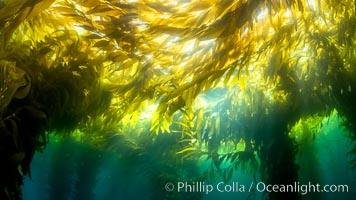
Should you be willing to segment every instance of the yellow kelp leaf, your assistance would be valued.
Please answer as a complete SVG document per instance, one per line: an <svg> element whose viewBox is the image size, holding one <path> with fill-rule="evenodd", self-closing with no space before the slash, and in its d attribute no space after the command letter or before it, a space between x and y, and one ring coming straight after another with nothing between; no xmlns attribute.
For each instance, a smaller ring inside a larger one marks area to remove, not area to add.
<svg viewBox="0 0 356 200"><path fill-rule="evenodd" d="M310 71L310 67L309 63L303 62L305 63L300 63L301 70L300 77L301 79L307 76L308 76L308 74Z"/></svg>
<svg viewBox="0 0 356 200"><path fill-rule="evenodd" d="M82 6L87 7L93 7L98 5L99 3L100 5L100 1L96 0L78 0L75 2Z"/></svg>
<svg viewBox="0 0 356 200"><path fill-rule="evenodd" d="M102 5L98 5L92 9L86 12L86 14L90 15L91 14L103 14L105 13L106 15L110 13L111 14L116 14L116 16L119 16L124 13L123 12L117 8L114 8L108 4L100 4Z"/></svg>
<svg viewBox="0 0 356 200"><path fill-rule="evenodd" d="M121 64L119 66L119 70L123 70L133 67L136 62L139 62L136 60L132 59L128 59L126 60Z"/></svg>
<svg viewBox="0 0 356 200"><path fill-rule="evenodd" d="M87 39L101 39L104 37L97 34L92 34L83 36L81 36Z"/></svg>
<svg viewBox="0 0 356 200"><path fill-rule="evenodd" d="M65 5L61 6L53 6L52 9L57 12L58 12L63 15L70 15L77 16L78 14L76 10L77 9L72 8L74 7L64 6Z"/></svg>
<svg viewBox="0 0 356 200"><path fill-rule="evenodd" d="M175 89L172 87L168 86L161 84L163 85L159 85L156 89L156 91L157 91L163 94L168 93L173 91Z"/></svg>
<svg viewBox="0 0 356 200"><path fill-rule="evenodd" d="M169 129L171 122L168 120L163 120L161 125L160 129L162 132L163 134L165 132L170 133L170 127Z"/></svg>
<svg viewBox="0 0 356 200"><path fill-rule="evenodd" d="M204 111L201 107L197 112L196 117L196 132L198 141L201 141L201 134L202 126L204 115Z"/></svg>
<svg viewBox="0 0 356 200"><path fill-rule="evenodd" d="M224 85L228 85L229 82L231 77L235 71L235 67L234 69L233 67L229 69L226 73L224 80Z"/></svg>
<svg viewBox="0 0 356 200"><path fill-rule="evenodd" d="M185 123L188 124L189 128L193 128L194 126L193 120L194 118L194 114L192 108L187 108L185 109L180 109L180 110L183 114L184 115L183 118Z"/></svg>
<svg viewBox="0 0 356 200"><path fill-rule="evenodd" d="M182 95L182 97L185 102L186 107L191 108L192 104L192 92L189 88L188 90L184 91Z"/></svg>
<svg viewBox="0 0 356 200"><path fill-rule="evenodd" d="M239 84L242 91L245 92L246 90L246 82L247 82L245 77L241 76L239 78Z"/></svg>
<svg viewBox="0 0 356 200"><path fill-rule="evenodd" d="M221 23L217 23L213 25L206 29L200 29L198 33L198 39L202 41L207 40L213 39L217 38L224 32L228 25Z"/></svg>
<svg viewBox="0 0 356 200"><path fill-rule="evenodd" d="M209 77L206 81L202 82L204 83L204 91L207 91L213 87L211 87L213 83L213 82L211 77Z"/></svg>
<svg viewBox="0 0 356 200"><path fill-rule="evenodd" d="M206 23L208 20L209 13L210 12L206 11L205 12L199 15L198 20L195 20L195 23L191 24L194 26L200 26L202 24L206 24Z"/></svg>
<svg viewBox="0 0 356 200"><path fill-rule="evenodd" d="M190 127L188 125L182 122L172 122L175 124L181 125L183 127L188 129Z"/></svg>
<svg viewBox="0 0 356 200"><path fill-rule="evenodd" d="M194 151L197 149L194 147L188 147L182 150L177 152L176 154L180 154L190 151Z"/></svg>
<svg viewBox="0 0 356 200"><path fill-rule="evenodd" d="M95 47L100 47L98 48L104 47L108 45L109 45L110 42L106 40L101 40L97 42L92 46Z"/></svg>
<svg viewBox="0 0 356 200"><path fill-rule="evenodd" d="M197 1L190 3L189 7L186 9L189 10L190 12L206 10L210 8L213 4L213 2L206 0L200 0L198 1Z"/></svg>
<svg viewBox="0 0 356 200"><path fill-rule="evenodd" d="M150 132L155 132L156 135L158 135L159 131L159 126L160 122L159 117L156 116L159 116L156 112L153 117L151 128L150 127Z"/></svg>
<svg viewBox="0 0 356 200"><path fill-rule="evenodd" d="M184 130L172 130L173 133L181 133L189 137L190 138L194 139L194 136L196 134L192 131Z"/></svg>
<svg viewBox="0 0 356 200"><path fill-rule="evenodd" d="M1 25L5 24L5 21L9 20L7 19L15 15L26 2L27 1L21 0L12 0L10 1L4 1L0 2L2 3L0 11L0 23Z"/></svg>

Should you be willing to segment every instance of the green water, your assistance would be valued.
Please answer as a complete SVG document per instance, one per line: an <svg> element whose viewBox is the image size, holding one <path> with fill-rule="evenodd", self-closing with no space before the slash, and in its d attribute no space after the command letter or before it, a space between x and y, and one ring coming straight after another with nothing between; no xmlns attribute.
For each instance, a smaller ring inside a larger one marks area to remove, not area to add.
<svg viewBox="0 0 356 200"><path fill-rule="evenodd" d="M199 181L205 188L209 185L214 186L213 191L194 191L190 188L178 190L178 183L172 182L176 189L172 192L167 192L163 186L169 179L159 178L164 175L176 177L175 181L186 182L191 186L197 183L189 178L206 172L212 164L211 160L202 159L185 161L184 168L174 168L171 163L161 162L155 151L164 150L164 140L169 144L169 139L173 135L166 135L161 141L161 150L156 146L141 150L149 153L140 155L120 155L112 151L102 151L69 138L62 140L52 137L49 144L43 153L37 153L31 165L32 169L32 179L26 178L23 190L25 200L68 199L151 199L202 199L206 200L221 199L262 199L266 197L266 192L259 192L255 185L262 181L258 173L248 173L244 170L235 170L230 181L219 185L219 191L216 186L225 180L221 178L213 179L209 178ZM335 114L329 119L323 118L323 126L313 140L299 147L297 158L297 163L299 167L299 185L310 183L324 185L348 185L348 192L311 192L301 195L302 199L352 199L356 191L356 173L351 168L352 155L348 154L354 144L347 138L348 133L339 126L341 119ZM229 185L237 186L241 191L232 191ZM228 167L230 163L223 163L220 168ZM253 184L252 191L248 191L252 182ZM119 146L115 151L120 150Z"/></svg>

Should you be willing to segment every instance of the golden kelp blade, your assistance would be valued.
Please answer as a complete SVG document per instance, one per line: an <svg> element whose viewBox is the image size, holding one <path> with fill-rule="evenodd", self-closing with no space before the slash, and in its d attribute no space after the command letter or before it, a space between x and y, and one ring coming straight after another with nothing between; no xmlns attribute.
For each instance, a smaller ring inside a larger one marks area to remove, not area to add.
<svg viewBox="0 0 356 200"><path fill-rule="evenodd" d="M203 111L196 111L193 103L199 94L214 88L228 85L230 89L244 92L246 96L239 94L232 101L237 104L238 100L257 101L258 97L257 90L261 90L265 96L270 96L272 100L283 102L293 89L292 84L304 80L314 72L318 62L333 63L321 48L328 46L332 49L342 50L344 55L349 55L352 48L352 27L345 22L354 14L354 8L349 7L351 1L303 1L299 0L265 1L252 0L242 1L157 1L74 1L70 0L44 1L17 1L4 5L11 9L7 12L0 10L0 22L4 22L6 39L19 49L28 49L45 67L65 66L72 69L75 74L79 76L81 70L75 69L76 65L83 66L92 65L100 79L101 88L114 93L113 109L118 109L118 119L137 119L147 100L159 104L153 117L151 132L169 132L175 112L184 110L185 119L184 124L195 128L194 137L202 137ZM212 125L217 133L222 129L220 115ZM196 121L189 124L185 121L193 120L196 114ZM279 86L281 91L272 91ZM320 59L321 55L326 55L325 59ZM346 28L348 34L342 34ZM254 90L250 87L259 88Z"/></svg>
<svg viewBox="0 0 356 200"><path fill-rule="evenodd" d="M25 71L17 67L15 62L5 61L7 60L1 60L0 63L0 78L1 76L0 83L0 112L2 112L8 105L13 98L21 99L25 97L29 92L31 85L31 81Z"/></svg>
<svg viewBox="0 0 356 200"><path fill-rule="evenodd" d="M3 45L5 45L11 37L13 32L26 20L28 20L37 15L44 10L50 6L56 0L43 0L39 1L21 0L15 0L13 1L6 1L5 5L0 9L0 24L1 28L4 28L0 35L1 36L0 40Z"/></svg>
<svg viewBox="0 0 356 200"><path fill-rule="evenodd" d="M183 154L183 153L196 150L194 147L188 147L182 150L177 152L177 154Z"/></svg>

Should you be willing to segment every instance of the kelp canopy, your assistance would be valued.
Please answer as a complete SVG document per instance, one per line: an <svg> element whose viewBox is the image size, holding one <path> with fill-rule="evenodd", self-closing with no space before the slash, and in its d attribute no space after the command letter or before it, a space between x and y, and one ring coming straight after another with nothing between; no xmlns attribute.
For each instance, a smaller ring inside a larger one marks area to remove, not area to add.
<svg viewBox="0 0 356 200"><path fill-rule="evenodd" d="M350 137L355 140L355 108L352 103L355 96L356 79L355 66L356 62L355 39L356 24L355 11L355 1L317 0L172 0L168 1L150 0L87 1L77 0L3 0L0 4L0 26L1 54L0 107L2 136L16 145L10 149L1 147L1 152L10 156L3 158L13 166L20 164L26 175L34 151L46 142L45 131L56 130L59 134L75 129L74 134L84 140L106 148L114 134L133 140L139 147L141 142L135 141L143 132L143 126L148 124L152 143L161 134L170 133L179 135L174 151L178 157L193 158L205 156L214 163L213 169L220 171L226 180L230 179L232 170L248 162L257 169L257 156L261 161L260 169L263 179L271 183L290 183L297 180L297 166L293 163L297 144L288 134L295 123L309 116L328 115L334 108L345 117L345 127L350 130ZM29 117L42 128L22 129L18 116ZM230 162L232 166L225 169L220 168L221 162ZM208 94L217 90L215 98L209 99Z"/></svg>

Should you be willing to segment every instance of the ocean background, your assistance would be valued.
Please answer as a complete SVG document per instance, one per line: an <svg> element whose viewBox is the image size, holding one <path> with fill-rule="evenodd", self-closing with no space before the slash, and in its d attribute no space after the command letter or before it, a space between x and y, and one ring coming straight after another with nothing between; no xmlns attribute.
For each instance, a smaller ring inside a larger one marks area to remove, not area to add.
<svg viewBox="0 0 356 200"><path fill-rule="evenodd" d="M210 200L219 199L264 199L266 194L258 191L250 192L219 192L215 190L207 195L203 192L180 192L180 197L173 197L171 192L167 192L163 186L165 182L161 184L153 184L152 181L156 181L153 177L163 173L176 173L181 182L189 181L186 173L179 174L179 170L173 172L165 166L159 166L159 158L147 154L145 160L136 161L131 159L143 159L138 156L119 156L113 151L104 151L69 137L62 139L53 135L43 153L36 153L31 165L32 171L31 179L27 176L24 180L23 195L24 200L70 200L135 199L140 200L147 199L197 199ZM348 137L349 132L341 127L342 119L336 114L323 119L323 126L314 138L299 147L296 161L299 166L299 184L306 184L310 181L315 184L348 185L348 192L322 193L313 192L302 195L302 199L321 199L325 200L342 199L352 199L356 193L356 171L351 168L351 160L356 157L348 153L352 150L353 143ZM228 184L235 182L248 188L253 181L261 182L259 175L254 177L251 173L246 173L246 170L236 170ZM210 167L211 161L203 159L191 160L186 171L193 171L197 174L202 173ZM222 179L203 180L205 185L209 184L216 186ZM152 152L160 149L146 149ZM228 165L227 162L221 165ZM168 134L167 138L172 137ZM163 138L162 144L165 142Z"/></svg>

